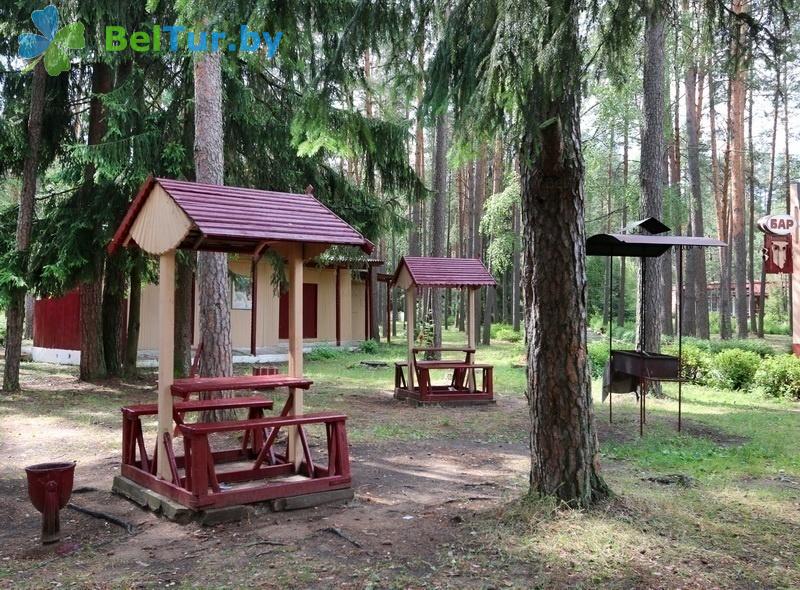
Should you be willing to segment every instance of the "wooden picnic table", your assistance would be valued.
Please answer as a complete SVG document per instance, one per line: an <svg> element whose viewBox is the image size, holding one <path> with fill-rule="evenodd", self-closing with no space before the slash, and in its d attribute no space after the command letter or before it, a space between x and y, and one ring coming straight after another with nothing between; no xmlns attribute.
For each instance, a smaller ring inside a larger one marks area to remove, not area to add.
<svg viewBox="0 0 800 590"><path fill-rule="evenodd" d="M203 393L217 391L248 390L269 390L286 387L292 389L309 389L314 382L308 379L279 374L275 375L261 375L221 377L192 377L174 380L171 389L172 395L186 399L193 393Z"/></svg>
<svg viewBox="0 0 800 590"><path fill-rule="evenodd" d="M473 361L475 349L470 347L417 347L412 350L414 358L414 368L417 378L420 399L424 401L430 401L437 399L448 401L464 401L464 395L485 397L491 400L493 395L493 366L486 364L478 364ZM417 360L417 354L427 352L464 352L464 360L450 359L424 360ZM449 386L432 386L430 375L430 370L453 370L453 376ZM478 389L475 374L476 370L482 372L482 378L481 389Z"/></svg>

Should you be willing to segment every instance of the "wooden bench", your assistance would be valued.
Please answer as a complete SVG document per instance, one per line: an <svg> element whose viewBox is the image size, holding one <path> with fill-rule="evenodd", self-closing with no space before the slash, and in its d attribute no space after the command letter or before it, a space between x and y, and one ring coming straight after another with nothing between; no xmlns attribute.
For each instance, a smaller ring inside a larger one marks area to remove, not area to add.
<svg viewBox="0 0 800 590"><path fill-rule="evenodd" d="M213 493L221 492L220 482L233 483L261 479L270 476L290 475L295 473L295 464L289 461L288 440L286 453L282 454L275 453L273 447L280 429L295 427L302 450L303 460L299 470L310 479L323 478L336 478L337 483L350 479L349 452L345 427L346 415L338 413L313 413L296 416L276 416L210 423L195 423L178 425L184 437L186 470L183 486L199 499L206 496L210 487ZM222 452L212 453L208 440L210 434L236 431L263 432L263 443L257 451L252 467L233 471L216 472L215 460ZM327 467L315 466L303 426L320 423L326 427L328 459ZM298 482L281 482L275 486L293 486Z"/></svg>
<svg viewBox="0 0 800 590"><path fill-rule="evenodd" d="M214 377L195 377L176 379L171 386L172 395L187 400L192 393L206 393L218 391L249 390L269 390L286 387L292 389L309 389L313 382L309 379L293 377L285 375L253 375L251 376Z"/></svg>
<svg viewBox="0 0 800 590"><path fill-rule="evenodd" d="M139 450L140 465L143 470L154 473L155 461L151 462L147 456L140 417L158 415L158 404L151 403L128 406L121 408L123 419L123 449L122 458L123 464L136 464L136 451ZM264 416L262 411L272 409L274 401L260 397L237 397L206 400L197 400L178 402L173 402L173 418L177 425L184 424L183 417L185 413L221 410L249 409L248 418L259 418ZM250 438L250 433L246 432L243 444L245 448ZM257 444L255 438L257 433L253 433L253 445Z"/></svg>
<svg viewBox="0 0 800 590"><path fill-rule="evenodd" d="M418 361L415 366L418 382L420 398L424 400L430 398L450 395L450 390L454 390L458 396L469 395L478 395L483 394L491 399L493 395L493 365L451 361ZM439 394L432 384L430 374L431 369L439 369L443 370L452 369L454 374L449 390ZM474 378L474 371L481 371L481 387L477 390L477 382ZM465 385L469 373L473 374L474 387L469 387Z"/></svg>

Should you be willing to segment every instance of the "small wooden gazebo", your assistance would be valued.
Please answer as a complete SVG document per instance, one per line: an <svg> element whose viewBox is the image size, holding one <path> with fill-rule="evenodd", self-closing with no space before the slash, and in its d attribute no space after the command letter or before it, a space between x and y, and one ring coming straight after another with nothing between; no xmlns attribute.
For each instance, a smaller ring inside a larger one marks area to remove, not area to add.
<svg viewBox="0 0 800 590"><path fill-rule="evenodd" d="M478 289L485 286L494 287L497 283L480 260L471 258L415 257L405 256L401 260L390 283L405 291L408 352L407 363L395 363L395 398L423 404L438 403L463 404L484 404L493 402L493 366L475 363L477 328L475 324L476 294ZM466 347L461 348L447 347L432 348L415 346L415 318L417 288L461 288L467 296L465 319ZM418 359L416 355L428 353L457 352L464 354L464 360L430 360ZM436 369L452 371L452 379L448 385L432 385L429 372ZM479 389L476 378L476 371L482 372L482 381Z"/></svg>
<svg viewBox="0 0 800 590"><path fill-rule="evenodd" d="M315 198L310 188L303 194L292 194L154 178L149 178L140 189L110 244L109 251L134 244L147 253L159 257L159 350L158 403L123 407L123 449L122 468L123 488L135 485L167 497L195 510L241 504L350 487L350 471L344 415L331 413L303 414L303 393L313 383L303 377L302 326L303 262L315 257L332 245L357 245L369 254L374 245ZM174 342L175 258L177 249L225 252L251 257L256 263L268 248L286 260L289 308L289 374L173 379ZM263 416L273 402L261 397L191 400L191 394L234 390L255 391L288 388L288 401L279 416ZM249 411L248 419L211 423L185 421L188 414L209 410L243 408ZM327 436L327 464L313 459L303 427L321 424ZM209 442L210 434L243 432L242 448L213 451ZM141 419L149 415L158 415L158 432L154 452L149 456L142 432ZM177 429L184 439L184 455L180 455L173 449L172 433ZM286 450L282 453L276 449L279 431L288 432Z"/></svg>

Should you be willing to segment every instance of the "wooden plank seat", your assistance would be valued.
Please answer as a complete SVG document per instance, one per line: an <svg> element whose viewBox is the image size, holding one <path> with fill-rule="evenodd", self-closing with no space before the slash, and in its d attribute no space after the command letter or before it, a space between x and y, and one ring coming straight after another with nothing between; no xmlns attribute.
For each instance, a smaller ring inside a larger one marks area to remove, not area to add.
<svg viewBox="0 0 800 590"><path fill-rule="evenodd" d="M346 415L338 413L313 413L296 416L275 416L210 423L180 424L179 428L184 437L186 471L184 478L178 478L182 486L197 498L201 505L211 489L212 494L225 493L219 483L235 483L300 473L310 479L331 478L331 485L341 485L350 481L349 454L345 427ZM218 471L217 468L231 458L230 453L225 451L212 452L208 439L210 434L237 431L262 432L264 437L260 448L255 447L249 456L242 453L235 459L253 459L252 467ZM325 425L328 459L326 467L315 465L304 427L313 424ZM277 453L273 450L280 429L296 428L297 438L302 449L302 461L297 467L289 459L288 445L285 453ZM276 487L304 486L309 489L308 482L285 481L274 483ZM257 500L247 497L250 502ZM246 495L246 490L238 492Z"/></svg>
<svg viewBox="0 0 800 590"><path fill-rule="evenodd" d="M493 365L474 362L475 349L471 347L445 347L423 348L412 348L415 375L418 386L412 391L407 388L404 372L408 364L399 362L396 366L395 384L396 394L400 399L410 398L422 403L452 402L477 403L491 403L493 399ZM427 352L463 352L463 359L418 359L418 354ZM452 378L449 385L432 385L431 378L431 370L453 370ZM480 388L476 377L476 371L481 373Z"/></svg>
<svg viewBox="0 0 800 590"><path fill-rule="evenodd" d="M146 450L140 418L144 416L153 416L158 414L158 404L152 403L128 406L121 408L123 419L123 464L137 465L136 452L139 451L139 464L143 470L155 473L155 459L151 462ZM183 417L186 413L213 410L224 410L249 409L248 418L256 418L263 417L263 411L273 409L273 401L268 398L255 397L241 397L173 402L173 420L179 425L184 423ZM250 440L250 432L246 432L243 444L245 448ZM255 445L258 433L253 433L253 441Z"/></svg>
<svg viewBox="0 0 800 590"><path fill-rule="evenodd" d="M408 366L408 362L395 362L395 390L400 388L407 389L407 384L405 374L405 370Z"/></svg>
<svg viewBox="0 0 800 590"><path fill-rule="evenodd" d="M218 377L192 377L175 380L171 387L172 395L186 400L192 393L204 393L218 391L247 390L270 390L280 388L309 389L314 382L308 379L277 374L279 375L261 375Z"/></svg>

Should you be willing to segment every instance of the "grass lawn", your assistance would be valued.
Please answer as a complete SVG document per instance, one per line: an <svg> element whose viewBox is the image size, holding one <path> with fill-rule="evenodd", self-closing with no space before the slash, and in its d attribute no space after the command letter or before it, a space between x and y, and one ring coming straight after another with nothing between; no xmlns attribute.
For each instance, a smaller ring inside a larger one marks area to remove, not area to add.
<svg viewBox="0 0 800 590"><path fill-rule="evenodd" d="M523 354L521 344L498 343L478 351L480 361L495 364L496 406L477 408L415 408L392 401L393 363L406 355L402 344L382 345L374 354L339 352L332 359L319 352L306 359L306 372L316 383L305 399L309 408L346 411L357 500L344 507L328 507L292 513L257 512L250 522L207 529L194 525L176 526L107 493L119 463L119 406L154 399L152 373L140 381L81 384L72 368L24 364L23 393L0 400L0 509L7 523L0 532L0 587L74 586L79 587L452 588L529 587L782 588L800 587L800 406L761 399L753 392L726 392L691 386L684 387L684 433L676 433L675 387L665 386L666 399L649 401L645 437L638 438L637 408L632 396L615 396L613 425L608 424L607 407L599 401L599 383L594 384L603 473L616 496L587 511L566 510L550 502L527 497L527 407L524 396L525 370L517 367ZM103 522L65 510L63 527L76 549L62 556L37 550L38 519L26 499L22 467L31 462L77 458L76 485L97 488L74 498L81 504L98 506L137 525L133 536ZM367 368L361 360L387 360L388 368ZM449 343L461 342L461 335L448 333ZM351 541L330 532L335 528Z"/></svg>

